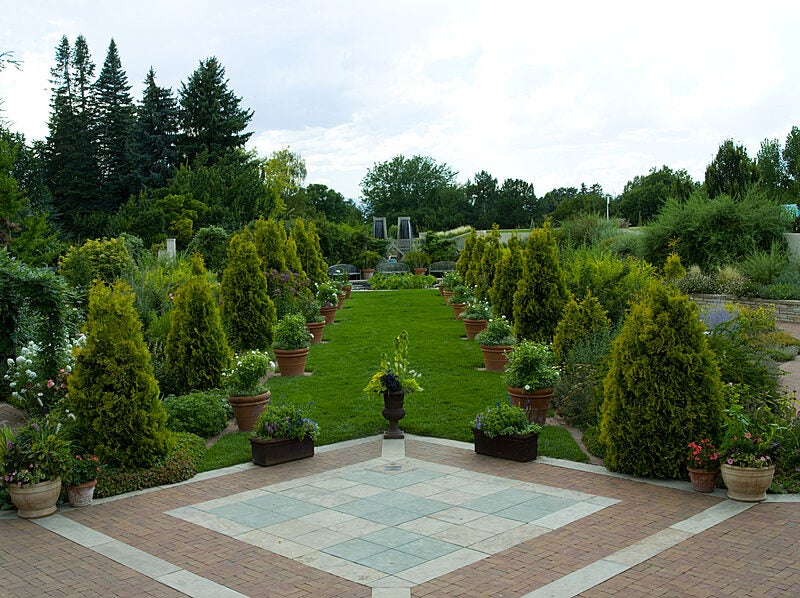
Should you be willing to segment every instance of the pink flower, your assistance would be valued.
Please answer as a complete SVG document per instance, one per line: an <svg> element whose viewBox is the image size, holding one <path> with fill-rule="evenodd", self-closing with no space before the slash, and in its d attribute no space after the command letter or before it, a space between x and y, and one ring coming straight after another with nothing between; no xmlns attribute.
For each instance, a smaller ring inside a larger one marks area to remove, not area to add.
<svg viewBox="0 0 800 598"><path fill-rule="evenodd" d="M733 465L734 461L733 458L729 458L727 461L727 462L729 465Z"/></svg>

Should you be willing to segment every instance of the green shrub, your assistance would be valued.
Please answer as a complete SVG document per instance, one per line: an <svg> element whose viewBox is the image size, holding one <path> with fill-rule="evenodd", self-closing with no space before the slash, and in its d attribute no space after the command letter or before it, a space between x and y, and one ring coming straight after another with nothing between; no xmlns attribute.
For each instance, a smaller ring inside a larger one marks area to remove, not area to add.
<svg viewBox="0 0 800 598"><path fill-rule="evenodd" d="M166 454L170 447L170 437L165 425L167 417L159 398L159 387L153 373L149 354L143 339L140 322L133 306L133 294L126 282L117 282L112 289L99 281L91 287L89 295L89 311L86 327L86 345L75 351L76 358L73 372L69 378L68 408L75 414L84 449L98 456L101 461L111 466L132 467L147 467Z"/></svg>
<svg viewBox="0 0 800 598"><path fill-rule="evenodd" d="M168 416L167 425L170 429L179 432L188 432L204 438L211 438L224 430L227 424L228 416L222 402L227 402L220 394L211 392L196 392L191 394L167 397L163 403Z"/></svg>
<svg viewBox="0 0 800 598"><path fill-rule="evenodd" d="M476 415L473 426L482 431L485 436L492 438L499 436L524 435L533 433L538 434L542 432L542 426L538 424L529 422L524 410L507 402L499 402L492 406L488 407Z"/></svg>
<svg viewBox="0 0 800 598"><path fill-rule="evenodd" d="M581 213L561 222L559 228L555 231L561 244L574 247L583 246L589 247L597 245L604 240L618 235L622 224L620 219L608 219L598 214Z"/></svg>
<svg viewBox="0 0 800 598"><path fill-rule="evenodd" d="M475 230L471 229L469 236L465 240L464 247L459 254L456 264L456 268L455 272L461 277L462 282L465 280L472 258L473 249L478 238Z"/></svg>
<svg viewBox="0 0 800 598"><path fill-rule="evenodd" d="M584 338L595 333L608 329L610 324L606 313L597 298L593 296L589 290L583 300L579 304L573 297L565 308L563 317L556 327L552 348L557 362L562 363L566 360L568 352Z"/></svg>
<svg viewBox="0 0 800 598"><path fill-rule="evenodd" d="M205 444L203 439L193 434L185 433L171 433L171 442L174 446L165 457L149 468L138 469L134 468L117 469L109 468L103 470L98 476L97 485L95 489L95 497L102 498L139 490L176 483L190 479L197 473L198 466L205 452Z"/></svg>
<svg viewBox="0 0 800 598"><path fill-rule="evenodd" d="M436 281L435 277L431 275L399 274L389 274L375 273L369 280L370 287L375 290L417 289L423 289L432 286Z"/></svg>
<svg viewBox="0 0 800 598"><path fill-rule="evenodd" d="M512 236L509 240L506 247L496 265L493 282L489 294L489 299L497 316L504 316L509 320L513 320L513 301L518 282L522 275L522 246L518 236Z"/></svg>
<svg viewBox="0 0 800 598"><path fill-rule="evenodd" d="M470 256L470 260L466 271L463 276L464 280L464 284L470 288L475 288L480 284L480 280L482 273L481 261L487 242L487 237L483 236L479 236L474 240Z"/></svg>
<svg viewBox="0 0 800 598"><path fill-rule="evenodd" d="M513 311L515 326L515 334L518 339L528 339L549 343L552 339L558 322L562 317L564 308L569 298L564 271L559 261L556 243L551 228L547 226L533 230L528 240L523 253L523 273L514 296Z"/></svg>
<svg viewBox="0 0 800 598"><path fill-rule="evenodd" d="M273 302L269 295L267 279L257 253L255 244L243 233L231 237L228 253L228 265L223 274L221 284L222 311L229 342L234 350L266 349L271 345L273 338L273 330L276 320L276 310Z"/></svg>
<svg viewBox="0 0 800 598"><path fill-rule="evenodd" d="M599 458L604 459L606 454L606 448L601 439L600 426L597 424L586 429L583 433L582 440L585 447L589 453Z"/></svg>
<svg viewBox="0 0 800 598"><path fill-rule="evenodd" d="M306 225L303 220L298 218L294 222L291 235L294 240L297 252L303 271L312 281L319 284L328 280L327 265L324 260L320 249L319 240L314 222L310 222ZM292 269L291 264L287 263L287 267Z"/></svg>
<svg viewBox="0 0 800 598"><path fill-rule="evenodd" d="M606 446L605 464L609 470L650 477L672 479L681 478L684 472L686 447L689 442L702 438L719 438L723 404L719 371L714 354L707 345L703 325L698 318L697 306L673 287L653 282L640 302L632 306L619 335L613 343L609 370L604 380L604 395L601 424L601 440Z"/></svg>
<svg viewBox="0 0 800 598"><path fill-rule="evenodd" d="M192 275L175 293L171 324L165 347L165 367L168 378L176 385L169 392L182 393L192 390L203 390L219 387L223 370L227 366L231 353L224 331L211 284L208 278L200 255L195 255L191 258Z"/></svg>
<svg viewBox="0 0 800 598"><path fill-rule="evenodd" d="M500 238L499 227L495 224L485 237L485 241L478 266L476 286L474 291L475 297L481 300L488 300L490 291L494 284L494 280L497 267L501 260L503 253L503 248L500 243Z"/></svg>
<svg viewBox="0 0 800 598"><path fill-rule="evenodd" d="M685 275L676 282L677 288L683 292L689 294L716 294L718 290L715 280L710 276L703 273L700 267L696 265L693 265L688 268Z"/></svg>
<svg viewBox="0 0 800 598"><path fill-rule="evenodd" d="M227 264L227 251L230 235L223 227L211 225L207 227L201 228L194 234L187 248L187 252L191 254L196 252L203 256L204 262L209 271L221 274L224 270Z"/></svg>
<svg viewBox="0 0 800 598"><path fill-rule="evenodd" d="M782 273L789 267L790 263L785 244L779 243L774 243L770 246L769 251L761 249L756 249L751 253L745 256L739 263L739 268L743 275L749 279L756 285L769 285Z"/></svg>
<svg viewBox="0 0 800 598"><path fill-rule="evenodd" d="M94 279L99 279L110 284L134 268L135 264L127 249L124 241L120 238L88 240L80 247L70 247L67 253L60 262L60 272L72 286L82 289L88 289Z"/></svg>
<svg viewBox="0 0 800 598"><path fill-rule="evenodd" d="M301 314L286 314L277 324L275 328L273 348L281 350L294 350L308 347L310 343L310 333L305 324L305 317Z"/></svg>

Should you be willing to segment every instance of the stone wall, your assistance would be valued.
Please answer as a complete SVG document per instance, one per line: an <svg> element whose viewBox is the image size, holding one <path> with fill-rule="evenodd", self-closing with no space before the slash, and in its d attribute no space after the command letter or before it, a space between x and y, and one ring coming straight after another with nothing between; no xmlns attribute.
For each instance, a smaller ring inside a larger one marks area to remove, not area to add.
<svg viewBox="0 0 800 598"><path fill-rule="evenodd" d="M742 305L748 307L755 308L765 306L772 306L774 309L776 320L780 322L785 322L800 323L800 301L796 300L773 300L753 298L737 298L725 295L695 294L689 297L699 305L704 306L725 305L731 303L735 305Z"/></svg>

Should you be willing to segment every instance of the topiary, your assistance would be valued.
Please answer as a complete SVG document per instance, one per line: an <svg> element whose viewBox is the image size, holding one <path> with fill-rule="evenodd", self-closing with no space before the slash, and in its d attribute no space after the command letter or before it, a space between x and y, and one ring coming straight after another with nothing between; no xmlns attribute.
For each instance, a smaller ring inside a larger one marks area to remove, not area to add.
<svg viewBox="0 0 800 598"><path fill-rule="evenodd" d="M230 343L237 352L253 349L267 349L272 343L274 326L276 321L276 311L274 303L269 295L267 279L265 274L254 243L248 239L246 234L240 233L231 238L228 251L228 265L223 273L221 285L222 312Z"/></svg>
<svg viewBox="0 0 800 598"><path fill-rule="evenodd" d="M609 329L610 323L606 312L601 305L598 299L592 295L588 290L586 296L579 304L573 297L565 307L563 317L557 325L552 346L556 359L560 363L564 363L570 350L574 347L583 339L593 334Z"/></svg>
<svg viewBox="0 0 800 598"><path fill-rule="evenodd" d="M227 365L231 354L211 285L204 267L202 257L196 254L190 258L192 275L175 293L170 328L165 347L165 367L168 377L176 386L171 391L178 393L219 387L223 371Z"/></svg>
<svg viewBox="0 0 800 598"><path fill-rule="evenodd" d="M167 425L170 429L179 432L187 432L195 434L203 438L210 438L218 434L225 429L228 419L227 413L223 405L224 398L214 392L197 392L189 394L168 397L163 403L168 416Z"/></svg>
<svg viewBox="0 0 800 598"><path fill-rule="evenodd" d="M564 272L559 262L556 242L549 225L531 231L523 253L523 274L518 283L514 297L513 310L516 337L520 339L529 339L548 343L552 340L555 329L562 317L564 308L569 298Z"/></svg>
<svg viewBox="0 0 800 598"><path fill-rule="evenodd" d="M75 416L84 449L98 456L101 461L111 466L132 467L148 467L170 450L170 436L166 427L167 416L159 399L159 387L153 373L149 355L142 336L141 323L133 306L134 298L130 286L123 282L115 283L113 290L98 280L91 288L89 294L89 311L86 327L86 345L75 351L76 359L72 374L68 378L68 407Z"/></svg>
<svg viewBox="0 0 800 598"><path fill-rule="evenodd" d="M489 292L489 299L496 316L504 316L509 320L513 320L513 301L518 282L522 275L522 246L518 237L514 235L508 241L507 245L495 267L495 272L493 282Z"/></svg>
<svg viewBox="0 0 800 598"><path fill-rule="evenodd" d="M719 439L724 404L719 372L713 352L708 347L696 305L672 286L654 283L646 291L641 301L632 306L619 334L613 343L609 370L604 380L604 397L601 420L601 441L606 447L605 465L609 470L650 477L672 479L680 478L685 470L685 452L688 443L701 438Z"/></svg>

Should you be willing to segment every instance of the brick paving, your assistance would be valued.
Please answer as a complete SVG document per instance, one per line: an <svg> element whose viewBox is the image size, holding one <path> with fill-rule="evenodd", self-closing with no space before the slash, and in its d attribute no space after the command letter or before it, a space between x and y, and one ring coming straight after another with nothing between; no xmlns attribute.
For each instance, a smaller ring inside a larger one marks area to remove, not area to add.
<svg viewBox="0 0 800 598"><path fill-rule="evenodd" d="M533 539L399 593L389 589L373 589L165 514L173 509L375 459L381 455L380 439L317 454L314 458L269 468L255 468L99 503L84 509L62 508L58 515L246 596L436 596L525 596L538 590L554 595L607 596L800 596L800 502L780 502L777 496L724 520L578 593L556 592L557 582L587 574L622 550L631 549L689 519L730 503L721 491L708 496L687 491L688 485L671 487L563 467L547 461L524 464L478 456L464 448L407 437L405 444L406 457L521 481L584 492L615 499L620 502ZM0 520L0 596L174 596L185 595L150 577L28 521L6 517Z"/></svg>

